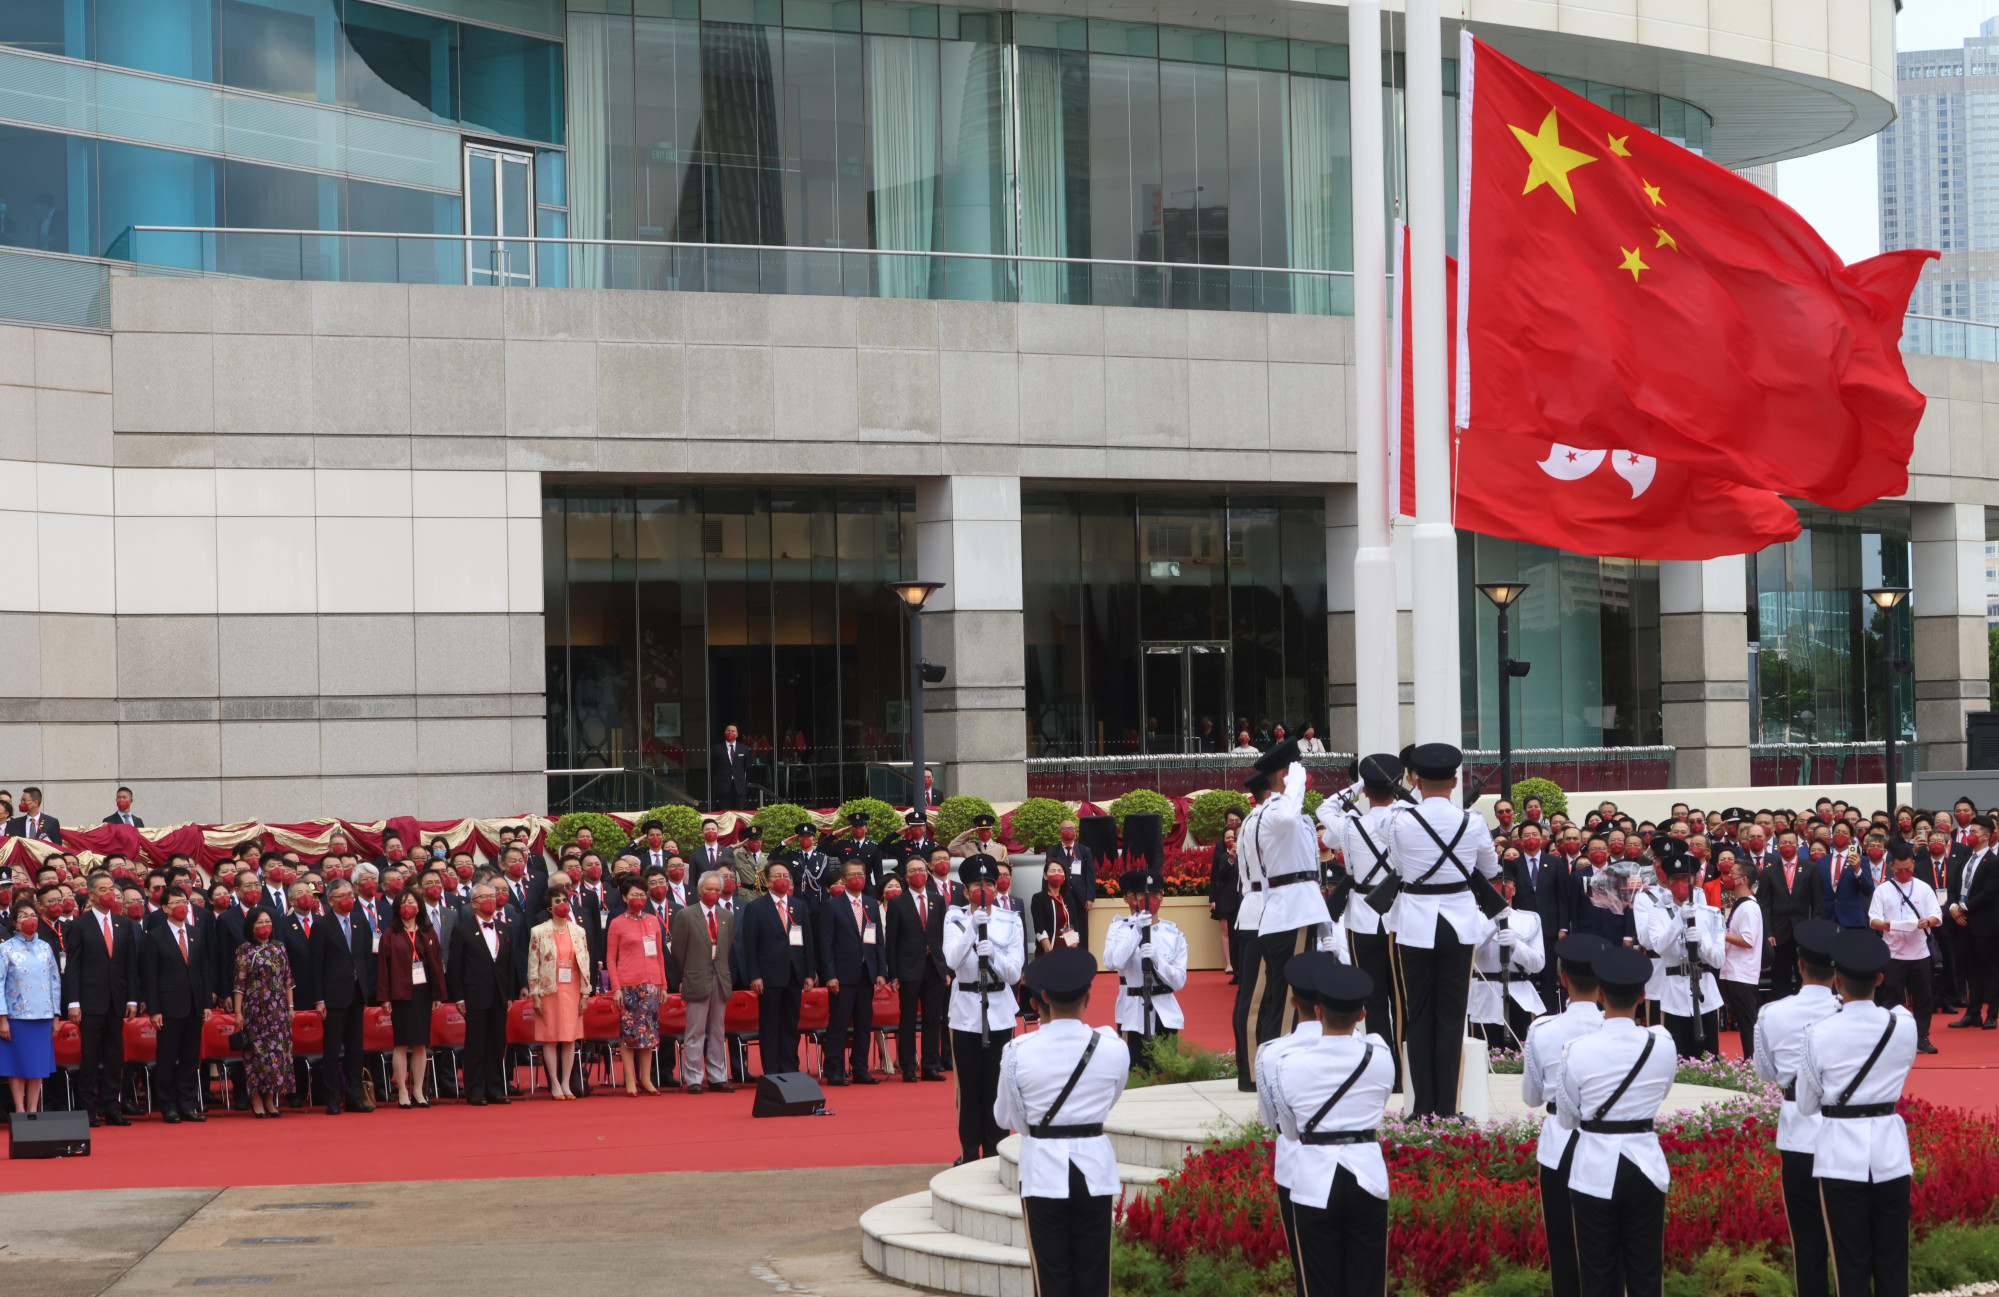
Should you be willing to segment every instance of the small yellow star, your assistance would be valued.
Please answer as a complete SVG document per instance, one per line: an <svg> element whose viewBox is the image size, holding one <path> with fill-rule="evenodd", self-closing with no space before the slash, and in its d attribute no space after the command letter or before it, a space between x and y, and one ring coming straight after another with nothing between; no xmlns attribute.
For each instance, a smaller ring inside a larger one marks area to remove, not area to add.
<svg viewBox="0 0 1999 1297"><path fill-rule="evenodd" d="M1625 145L1630 135L1624 136L1607 136L1610 149L1615 156L1627 157L1631 156L1629 149Z"/></svg>
<svg viewBox="0 0 1999 1297"><path fill-rule="evenodd" d="M1639 272L1651 268L1640 260L1640 252L1639 248L1625 249L1619 248L1624 254L1624 259L1618 268L1630 270L1636 284L1639 279Z"/></svg>
<svg viewBox="0 0 1999 1297"><path fill-rule="evenodd" d="M1511 130L1530 157L1530 166L1522 193L1529 194L1544 183L1552 188L1573 213L1577 209L1569 174L1572 170L1597 159L1560 143L1556 111L1551 108L1536 134L1530 133L1517 126L1510 126Z"/></svg>
<svg viewBox="0 0 1999 1297"><path fill-rule="evenodd" d="M1673 236L1661 227L1653 227L1654 231L1658 237L1655 247L1670 247L1677 251L1677 243Z"/></svg>
<svg viewBox="0 0 1999 1297"><path fill-rule="evenodd" d="M1653 186L1648 182L1641 179L1641 186L1654 206L1664 205L1661 195L1661 187Z"/></svg>

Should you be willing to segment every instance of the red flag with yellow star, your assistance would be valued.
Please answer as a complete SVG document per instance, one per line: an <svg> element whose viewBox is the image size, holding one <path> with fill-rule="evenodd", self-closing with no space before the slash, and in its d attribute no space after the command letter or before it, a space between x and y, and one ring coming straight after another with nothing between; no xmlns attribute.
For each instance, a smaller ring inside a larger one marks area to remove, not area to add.
<svg viewBox="0 0 1999 1297"><path fill-rule="evenodd" d="M1718 478L1846 509L1906 491L1908 459L1925 400L1908 380L1898 348L1903 314L1928 250L1895 251L1848 268L1796 211L1742 177L1530 72L1466 32L1462 43L1457 426L1597 451L1622 449Z"/></svg>

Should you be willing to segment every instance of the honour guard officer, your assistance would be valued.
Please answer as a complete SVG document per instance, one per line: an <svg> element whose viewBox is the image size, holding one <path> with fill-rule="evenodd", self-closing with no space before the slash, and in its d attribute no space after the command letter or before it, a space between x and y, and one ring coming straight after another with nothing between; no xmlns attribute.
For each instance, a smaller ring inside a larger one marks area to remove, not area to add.
<svg viewBox="0 0 1999 1297"><path fill-rule="evenodd" d="M1264 877L1253 834L1270 799L1271 783L1267 776L1255 771L1243 784L1254 804L1239 828L1237 842L1239 905L1235 923L1231 924L1232 960L1239 979L1232 1019L1237 1059L1251 1058L1251 1071L1245 1074L1238 1065L1238 1089L1244 1091L1254 1091L1254 1050L1259 1042L1252 1039L1265 988L1260 972L1262 966L1257 947L1257 935L1264 899Z"/></svg>
<svg viewBox="0 0 1999 1297"><path fill-rule="evenodd" d="M1553 1297L1580 1297L1580 1283L1575 1235L1571 1215L1568 1179L1576 1133L1559 1122L1554 1096L1559 1089L1566 1051L1572 1042L1601 1028L1603 1018L1592 960L1610 944L1594 934L1575 933L1560 939L1555 948L1559 982L1568 1001L1564 1011L1537 1019L1530 1027L1523 1048L1522 1098L1530 1108L1544 1106L1546 1110L1536 1150Z"/></svg>
<svg viewBox="0 0 1999 1297"><path fill-rule="evenodd" d="M1287 1027L1284 967L1291 957L1313 947L1331 917L1320 883L1317 834L1302 805L1311 780L1293 739L1274 747L1256 763L1256 769L1279 783L1275 793L1262 804L1250 830L1265 888L1256 936L1262 980L1267 988L1258 1004L1255 1031L1258 1045L1285 1033Z"/></svg>
<svg viewBox="0 0 1999 1297"><path fill-rule="evenodd" d="M799 894L815 908L824 903L830 893L838 888L840 877L837 861L817 849L817 827L809 821L797 825L792 836L786 840L790 845L790 852L778 855L790 866Z"/></svg>
<svg viewBox="0 0 1999 1297"><path fill-rule="evenodd" d="M850 836L833 845L832 854L841 865L852 859L863 863L867 891L871 895L878 895L883 875L883 855L880 845L867 839L869 824L866 812L855 812L849 815Z"/></svg>
<svg viewBox="0 0 1999 1297"><path fill-rule="evenodd" d="M1651 969L1641 952L1609 946L1591 960L1602 998L1604 1021L1598 1030L1569 1042L1556 1099L1559 1124L1576 1132L1568 1177L1582 1297L1658 1297L1662 1290L1665 1200L1671 1175L1654 1129L1657 1111L1673 1082L1678 1067L1670 1034L1662 1028L1641 1028L1635 1017Z"/></svg>
<svg viewBox="0 0 1999 1297"><path fill-rule="evenodd" d="M1275 1115L1280 1144L1291 1142L1290 1185L1280 1205L1300 1292L1308 1297L1380 1297L1385 1292L1389 1181L1378 1134L1395 1074L1386 1041L1362 1028L1373 980L1365 972L1337 962L1317 965L1312 989L1322 1023L1321 1039L1300 1043L1271 1059L1259 1087L1259 1103Z"/></svg>
<svg viewBox="0 0 1999 1297"><path fill-rule="evenodd" d="M1720 992L1714 976L1726 955L1726 921L1722 913L1708 904L1704 890L1692 882L1698 862L1674 839L1655 844L1655 853L1670 890L1666 898L1643 909L1638 916L1639 941L1664 962L1664 992L1661 1004L1666 1025L1681 1056L1694 1057L1719 1053Z"/></svg>
<svg viewBox="0 0 1999 1297"><path fill-rule="evenodd" d="M1631 902L1630 911L1639 946L1651 958L1653 970L1646 987L1646 1004L1641 1021L1658 1023L1658 1009L1666 994L1666 960L1645 944L1644 937L1652 910L1671 901L1671 892L1664 884L1663 855L1683 850L1683 846L1678 839L1660 837L1653 854L1638 857L1645 877L1644 884Z"/></svg>
<svg viewBox="0 0 1999 1297"><path fill-rule="evenodd" d="M954 977L948 1009L961 1145L959 1164L995 1155L1004 1131L992 1117L1004 1051L1015 1030L1017 1008L1012 986L1021 978L1025 964L1025 929L1017 913L996 906L998 869L995 860L981 854L968 858L960 871L967 905L951 909L946 916L942 951Z"/></svg>
<svg viewBox="0 0 1999 1297"><path fill-rule="evenodd" d="M896 871L906 876L907 864L912 860L923 862L927 867L939 845L931 836L925 812L919 809L908 812L904 817L904 831L901 837L889 845L887 853L892 860ZM937 879L939 886L943 885L943 879Z"/></svg>
<svg viewBox="0 0 1999 1297"><path fill-rule="evenodd" d="M1254 1062L1257 1073L1262 1076L1287 1051L1317 1042L1323 1033L1317 996L1317 982L1328 964L1339 961L1329 952L1309 951L1292 959L1285 969L1298 1023L1291 1033L1260 1045ZM1276 1183L1283 1226L1290 1239L1289 1196L1297 1143L1278 1134L1273 1151L1273 1178ZM1258 1104L1262 1120L1272 1131L1280 1131L1279 1119L1272 1105L1272 1092L1258 1088Z"/></svg>
<svg viewBox="0 0 1999 1297"><path fill-rule="evenodd" d="M1790 946L1795 948L1802 987L1794 994L1761 1007L1756 1024L1753 1064L1759 1078L1783 1088L1783 1100L1774 1141L1780 1156L1785 1209L1793 1246L1796 1297L1828 1297L1828 1244L1813 1166L1821 1117L1801 1114L1796 1099L1796 1081L1809 1028L1839 1012L1832 961L1832 941L1838 929L1829 919L1809 919L1794 924ZM1772 970L1777 985L1788 984L1787 970Z"/></svg>
<svg viewBox="0 0 1999 1297"><path fill-rule="evenodd" d="M1373 754L1356 763L1365 803L1329 822L1328 801L1320 805L1319 818L1327 827L1328 840L1341 854L1345 877L1334 889L1332 909L1344 922L1349 945L1349 961L1374 978L1375 993L1366 1007L1370 1029L1388 1041L1397 1072L1397 1089L1401 1082L1397 1029L1390 1016L1392 984L1389 930L1382 914L1367 903L1373 888L1386 882L1394 871L1389 856L1389 832L1402 804L1397 795L1405 771L1399 759L1389 754Z"/></svg>
<svg viewBox="0 0 1999 1297"><path fill-rule="evenodd" d="M1029 964L1024 983L1043 1024L1034 1032L1008 1042L1003 1049L997 1086L988 1111L993 1122L1020 1133L1018 1176L1036 1297L1109 1297L1113 1207L1121 1187L1115 1154L1101 1124L1122 1094L1128 1077L1128 1060L1111 1028L1091 1028L1082 1021L1096 969L1095 959L1081 947L1058 947Z"/></svg>
<svg viewBox="0 0 1999 1297"><path fill-rule="evenodd" d="M1547 1011L1538 986L1540 973L1546 965L1545 935L1538 912L1511 907L1516 891L1515 875L1502 871L1494 882L1509 907L1482 921L1481 938L1474 952L1474 981L1470 992L1469 1017L1489 1043L1500 1044L1510 1038L1518 1045L1533 1019Z"/></svg>
<svg viewBox="0 0 1999 1297"><path fill-rule="evenodd" d="M1885 941L1870 928L1839 931L1830 943L1841 1003L1839 1011L1807 1029L1795 1086L1799 1113L1821 1117L1813 1164L1832 1252L1836 1292L1846 1296L1906 1297L1909 1290L1910 1197L1912 1168L1905 1123L1895 1109L1915 1058L1918 1035L1914 1017L1904 1007L1882 1008L1872 998L1891 957Z"/></svg>
<svg viewBox="0 0 1999 1297"><path fill-rule="evenodd" d="M1156 1035L1173 1036L1184 1026L1184 1015L1174 995L1187 981L1189 952L1186 938L1173 922L1157 918L1165 889L1161 873L1142 867L1125 872L1119 890L1132 911L1111 921L1104 943L1104 967L1120 977L1113 1019L1125 1036L1133 1070L1141 1065L1147 1040Z"/></svg>
<svg viewBox="0 0 1999 1297"><path fill-rule="evenodd" d="M1391 855L1397 875L1387 886L1395 893L1390 920L1399 967L1412 1115L1453 1115L1457 1109L1472 955L1480 935L1481 909L1473 894L1473 878L1492 879L1499 871L1499 861L1484 817L1462 810L1451 802L1463 754L1451 745L1435 743L1414 748L1409 764L1420 783L1418 806L1398 815L1391 830Z"/></svg>

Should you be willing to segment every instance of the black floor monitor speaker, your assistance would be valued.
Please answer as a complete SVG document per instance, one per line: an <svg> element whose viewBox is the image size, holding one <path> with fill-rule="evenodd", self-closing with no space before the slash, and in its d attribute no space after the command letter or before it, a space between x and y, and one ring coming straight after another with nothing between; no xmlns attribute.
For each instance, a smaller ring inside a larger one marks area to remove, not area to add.
<svg viewBox="0 0 1999 1297"><path fill-rule="evenodd" d="M752 1111L753 1118L783 1116L821 1115L825 1108L825 1096L818 1082L806 1072L767 1073L759 1079Z"/></svg>
<svg viewBox="0 0 1999 1297"><path fill-rule="evenodd" d="M87 1113L79 1111L53 1111L37 1113L14 1113L10 1120L10 1157L16 1159L88 1156L90 1152L91 1134Z"/></svg>

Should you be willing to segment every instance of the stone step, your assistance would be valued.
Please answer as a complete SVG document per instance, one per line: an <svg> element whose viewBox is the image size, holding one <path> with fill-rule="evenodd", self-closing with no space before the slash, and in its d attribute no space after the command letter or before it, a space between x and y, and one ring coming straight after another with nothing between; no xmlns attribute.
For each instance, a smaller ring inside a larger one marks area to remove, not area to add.
<svg viewBox="0 0 1999 1297"><path fill-rule="evenodd" d="M862 1255L865 1265L892 1280L934 1291L974 1297L1032 1297L1033 1284L1026 1247L991 1242L952 1232L936 1222L931 1192L924 1191L881 1203L861 1215Z"/></svg>
<svg viewBox="0 0 1999 1297"><path fill-rule="evenodd" d="M956 1235L1025 1250L1027 1242L1022 1220L1023 1211L1018 1191L1003 1183L1000 1158L987 1158L939 1172L930 1182L932 1221Z"/></svg>
<svg viewBox="0 0 1999 1297"><path fill-rule="evenodd" d="M1133 1196L1152 1193L1168 1172L1160 1167L1118 1162L1118 1171L1122 1186L1121 1197L1128 1198ZM999 1146L999 1157L991 1160L997 1163L1000 1182L1008 1193L1018 1194L1018 1164L1020 1141L1019 1135L1008 1135Z"/></svg>

